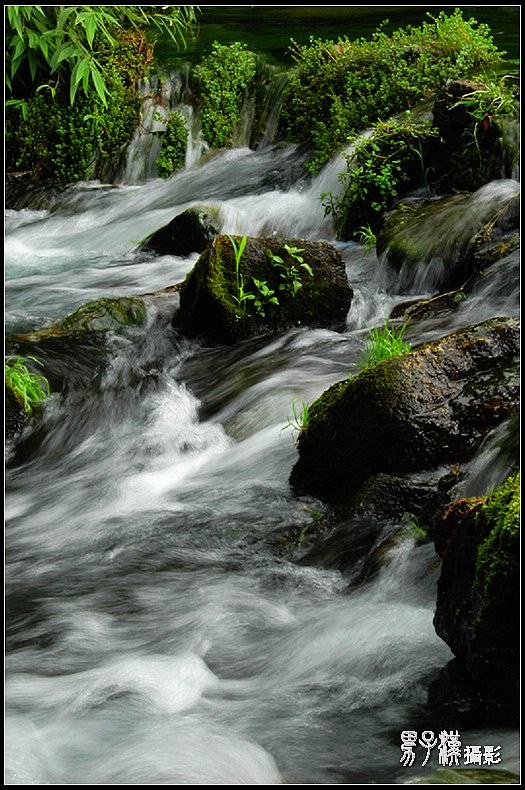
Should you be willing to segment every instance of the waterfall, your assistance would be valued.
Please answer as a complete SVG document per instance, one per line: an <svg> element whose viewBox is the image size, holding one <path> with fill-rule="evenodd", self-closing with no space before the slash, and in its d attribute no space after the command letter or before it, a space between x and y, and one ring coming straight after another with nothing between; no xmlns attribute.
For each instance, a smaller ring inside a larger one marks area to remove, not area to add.
<svg viewBox="0 0 525 790"><path fill-rule="evenodd" d="M184 120L188 134L185 159L185 169L191 168L198 164L211 148L202 136L199 107L192 100L190 83L191 79L191 68L188 63L184 68L173 71L164 76L156 75L141 79L138 87L141 103L140 120L127 150L122 172L117 179L118 183L130 185L137 184L157 177L157 160L161 151L163 136L171 115L177 111ZM288 77L278 67L265 63L259 57L256 78L245 94L234 131L234 147L260 149L275 142L280 109Z"/></svg>

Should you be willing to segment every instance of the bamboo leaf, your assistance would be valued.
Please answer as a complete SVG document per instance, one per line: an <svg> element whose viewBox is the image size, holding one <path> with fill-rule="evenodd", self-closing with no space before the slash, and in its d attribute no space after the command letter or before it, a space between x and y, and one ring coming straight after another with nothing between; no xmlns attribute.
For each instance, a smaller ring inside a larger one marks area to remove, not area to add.
<svg viewBox="0 0 525 790"><path fill-rule="evenodd" d="M106 95L107 91L105 83L99 71L95 65L91 63L91 72L90 72L93 83L98 95L104 106L107 106Z"/></svg>
<svg viewBox="0 0 525 790"><path fill-rule="evenodd" d="M94 15L90 14L86 20L85 28L86 30L86 37L90 48L92 48L95 35L97 27L96 22Z"/></svg>

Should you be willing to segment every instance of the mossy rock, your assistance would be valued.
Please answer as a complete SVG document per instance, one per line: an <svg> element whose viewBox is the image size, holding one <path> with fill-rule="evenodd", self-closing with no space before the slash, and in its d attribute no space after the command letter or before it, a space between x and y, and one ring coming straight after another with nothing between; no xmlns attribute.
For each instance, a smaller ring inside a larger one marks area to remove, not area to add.
<svg viewBox="0 0 525 790"><path fill-rule="evenodd" d="M53 326L24 335L16 335L17 339L29 340L33 341L45 338L91 333L114 331L127 326L142 325L146 317L145 303L142 299L134 297L120 297L118 298L102 298L85 303L72 314Z"/></svg>
<svg viewBox="0 0 525 790"><path fill-rule="evenodd" d="M340 502L352 495L371 476L380 472L396 474L433 470L444 464L456 465L472 457L489 431L519 410L519 322L510 318L494 318L480 324L466 328L424 345L402 356L385 360L354 378L336 383L310 406L308 424L298 437L299 457L291 473L290 482L296 493L312 495L330 502Z"/></svg>
<svg viewBox="0 0 525 790"><path fill-rule="evenodd" d="M434 538L436 549L442 560L434 622L437 634L447 643L464 667L476 690L478 698L483 701L485 717L497 724L517 724L519 711L520 635L520 473L513 473L491 496L456 501L445 511Z"/></svg>
<svg viewBox="0 0 525 790"><path fill-rule="evenodd" d="M377 240L377 253L382 266L394 272L402 290L410 291L416 283L424 279L427 286L437 291L462 287L470 277L478 271L481 264L486 265L488 258L484 248L489 243L492 248L507 242L500 250L493 253L493 260L504 255L509 243L515 245L516 207L519 202L519 184L510 179L485 185L472 194L464 193L427 201L423 204L401 204L385 216L383 226ZM505 239L499 234L504 228L509 235ZM509 230L505 228L505 223L513 225Z"/></svg>
<svg viewBox="0 0 525 790"><path fill-rule="evenodd" d="M202 205L189 208L177 216L169 223L153 233L142 242L139 249L144 252L150 252L160 255L187 256L193 253L202 253L220 231L219 208Z"/></svg>
<svg viewBox="0 0 525 790"><path fill-rule="evenodd" d="M191 336L199 336L215 342L230 344L252 337L295 327L322 327L338 329L344 328L353 293L347 279L344 262L332 244L298 239L248 238L239 265L239 276L242 280L245 294L252 294L246 301L240 301L234 249L229 236L219 234L200 257L181 287L180 306L173 319L174 327ZM300 287L295 293L286 286L279 267L273 262L271 256L281 257L289 272L294 266L300 279ZM285 247L298 250L303 263L310 267L311 275ZM272 292L271 300L263 298L260 288L255 281L262 283ZM241 237L233 237L237 246L241 245ZM257 300L262 301L261 310L257 309Z"/></svg>

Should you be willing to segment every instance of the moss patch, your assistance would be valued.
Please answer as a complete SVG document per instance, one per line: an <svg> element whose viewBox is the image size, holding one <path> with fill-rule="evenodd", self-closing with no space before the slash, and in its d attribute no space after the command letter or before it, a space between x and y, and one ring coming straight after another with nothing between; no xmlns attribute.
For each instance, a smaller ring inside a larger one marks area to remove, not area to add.
<svg viewBox="0 0 525 790"><path fill-rule="evenodd" d="M520 522L520 472L512 476L492 495L487 498L478 513L478 521L483 520L486 529L490 530L488 535L480 544L477 551L473 595L477 599L476 614L471 626L474 630L478 626L485 610L491 607L491 603L494 598L494 592L510 579L517 569Z"/></svg>

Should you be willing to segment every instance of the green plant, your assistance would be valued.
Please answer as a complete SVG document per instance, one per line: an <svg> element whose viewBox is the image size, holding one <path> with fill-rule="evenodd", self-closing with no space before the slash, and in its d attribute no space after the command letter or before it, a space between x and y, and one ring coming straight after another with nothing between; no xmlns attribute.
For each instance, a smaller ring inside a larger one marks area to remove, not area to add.
<svg viewBox="0 0 525 790"><path fill-rule="evenodd" d="M166 129L163 135L160 155L157 160L158 175L163 178L168 178L175 172L183 168L185 164L186 151L188 135L188 130L184 119L178 111L172 113L166 125Z"/></svg>
<svg viewBox="0 0 525 790"><path fill-rule="evenodd" d="M376 365L383 360L404 355L411 350L411 344L404 340L404 335L407 327L408 321L398 328L388 326L388 321L385 321L384 327L376 327L370 330L364 351L359 361L358 365L361 370L366 370Z"/></svg>
<svg viewBox="0 0 525 790"><path fill-rule="evenodd" d="M359 242L365 246L367 253L371 252L376 246L377 242L377 238L375 234L368 224L367 226L363 226L356 232Z"/></svg>
<svg viewBox="0 0 525 790"><path fill-rule="evenodd" d="M255 294L245 289L244 277L240 270L240 265L242 257L247 241L247 235L243 236L238 244L233 236L227 235L234 250L235 262L235 283L236 293L231 296L237 306L237 318L246 314L247 306L247 302L256 299Z"/></svg>
<svg viewBox="0 0 525 790"><path fill-rule="evenodd" d="M462 96L460 100L453 105L451 109L463 105L473 122L472 141L475 146L481 165L483 162L482 147L485 138L491 127L503 118L519 119L519 103L517 86L506 82L514 77L506 74L496 81L489 81L483 86Z"/></svg>
<svg viewBox="0 0 525 790"><path fill-rule="evenodd" d="M299 253L303 252L302 248L294 247L285 244L284 247L292 261L286 263L283 258L267 250L267 255L273 266L278 270L281 281L279 286L279 290L288 292L294 297L303 285L300 269L304 269L313 278L313 270L309 264L304 263L304 259Z"/></svg>
<svg viewBox="0 0 525 790"><path fill-rule="evenodd" d="M5 77L7 90L14 95L10 102L20 102L20 93L27 93L34 84L55 82L55 86L67 84L70 102L73 106L79 87L87 97L95 98L106 107L109 94L104 64L107 52L117 48L121 37L131 34L135 42L134 53L135 59L147 50L151 54L158 36L167 36L175 46L185 46L185 34L190 32L197 19L198 7L190 6L6 6L6 66Z"/></svg>
<svg viewBox="0 0 525 790"><path fill-rule="evenodd" d="M401 522L406 526L406 532L416 538L416 540L425 540L427 537L427 532L421 525L417 516L413 513L409 512L404 512L401 518Z"/></svg>
<svg viewBox="0 0 525 790"><path fill-rule="evenodd" d="M291 405L292 417L287 416L288 422L281 430L285 430L290 428L298 434L295 441L296 443L302 434L307 431L309 422L309 405L302 400L300 411L296 405L296 401L294 400Z"/></svg>
<svg viewBox="0 0 525 790"><path fill-rule="evenodd" d="M10 357L5 358L5 381L7 385L28 414L31 414L34 404L49 395L50 389L48 379L42 375L30 371L26 363L30 361L43 366L42 362L33 356L21 357Z"/></svg>
<svg viewBox="0 0 525 790"><path fill-rule="evenodd" d="M499 62L504 53L498 52L487 25L480 24L474 19L465 20L459 8L448 14L443 10L436 18L428 15L428 20L418 27L410 26L388 35L379 27L369 40L362 38L351 41L346 37L334 42L311 37L307 45L299 45L293 40L289 51L296 67L290 72L289 86L280 118L281 134L292 141L312 145L314 149L309 167L315 173L357 133L365 130L381 119L387 119L427 99L450 79L460 78L476 69L491 67Z"/></svg>
<svg viewBox="0 0 525 790"><path fill-rule="evenodd" d="M253 282L257 289L257 294L254 300L254 306L258 314L265 318L266 312L267 305L278 305L279 303L278 299L274 296L275 292L273 289L270 289L266 281L261 281L253 277Z"/></svg>
<svg viewBox="0 0 525 790"><path fill-rule="evenodd" d="M197 81L196 91L200 97L201 109L201 124L203 136L212 148L232 147L236 125L239 119L241 102L245 91L256 72L256 59L254 54L246 49L242 43L236 42L229 45L220 45L216 40L212 46L212 52L194 69L194 75Z"/></svg>
<svg viewBox="0 0 525 790"><path fill-rule="evenodd" d="M381 213L390 207L399 194L424 184L428 190L428 170L424 164L442 145L437 130L429 123L416 124L406 119L400 122L381 122L376 124L371 135L363 138L350 154L343 154L347 164L347 170L339 174L343 189L337 199L329 193L322 193L321 199L325 208L325 215L332 215L337 238L343 240L355 237L362 240L364 231L366 239L371 241L379 227Z"/></svg>

